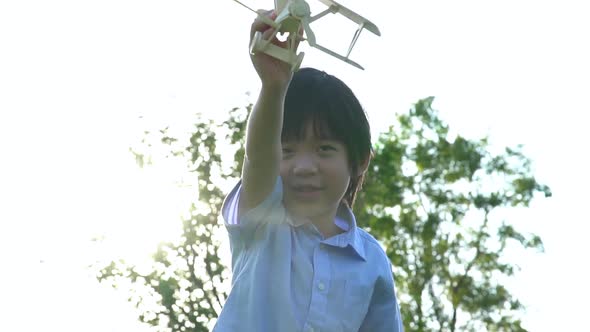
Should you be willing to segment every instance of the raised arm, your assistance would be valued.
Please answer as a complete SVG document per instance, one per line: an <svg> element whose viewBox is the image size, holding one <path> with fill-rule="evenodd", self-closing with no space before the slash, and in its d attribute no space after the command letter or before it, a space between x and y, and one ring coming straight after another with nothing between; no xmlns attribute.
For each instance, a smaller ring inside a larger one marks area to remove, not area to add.
<svg viewBox="0 0 590 332"><path fill-rule="evenodd" d="M286 92L292 77L290 65L263 53L251 55L252 62L260 78L262 86L258 99L248 119L245 146L245 157L242 173L242 187L240 195L239 209L240 213L247 211L257 206L270 194L279 175L281 155L281 134L283 119L283 111ZM261 31L264 39L268 38L273 32L271 28L259 19L252 24L250 36L251 40L256 31ZM286 48L286 43L274 40L275 45ZM271 19L275 19L275 14L269 10L268 15Z"/></svg>

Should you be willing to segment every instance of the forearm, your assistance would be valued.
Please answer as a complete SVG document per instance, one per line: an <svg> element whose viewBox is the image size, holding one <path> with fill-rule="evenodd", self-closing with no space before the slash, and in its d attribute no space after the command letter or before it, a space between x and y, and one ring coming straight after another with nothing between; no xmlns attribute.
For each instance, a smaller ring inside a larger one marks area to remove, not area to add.
<svg viewBox="0 0 590 332"><path fill-rule="evenodd" d="M283 121L283 112L286 89L275 87L269 87L263 86L258 99L248 119L245 147L246 157L249 161L272 161L279 159L281 151L281 133Z"/></svg>
<svg viewBox="0 0 590 332"><path fill-rule="evenodd" d="M260 78L262 86L258 99L248 118L245 143L245 155L242 172L242 185L239 204L239 214L254 208L264 201L272 191L280 174L281 150L281 134L283 122L283 111L286 92L292 76L290 65L277 60L261 52L251 55L252 62ZM258 18L252 25L250 39L254 36L255 32L263 32L263 38L271 38L272 29ZM269 18L274 14L269 11Z"/></svg>

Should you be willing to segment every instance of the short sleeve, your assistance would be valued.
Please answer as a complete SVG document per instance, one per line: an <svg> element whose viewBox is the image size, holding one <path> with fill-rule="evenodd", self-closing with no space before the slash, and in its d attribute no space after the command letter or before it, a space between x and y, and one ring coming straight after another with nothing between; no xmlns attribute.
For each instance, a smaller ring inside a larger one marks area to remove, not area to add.
<svg viewBox="0 0 590 332"><path fill-rule="evenodd" d="M235 247L245 244L254 240L254 234L261 225L281 223L285 218L285 213L282 201L282 182L279 176L272 191L259 205L248 211L246 211L241 215L238 214L239 203L241 188L241 180L236 184L232 190L226 197L222 206L222 215L225 227L228 231L233 252Z"/></svg>
<svg viewBox="0 0 590 332"><path fill-rule="evenodd" d="M390 264L388 262L388 272L380 276L375 285L370 304L367 314L363 322L359 332L403 332L403 325L398 301L397 300L393 275Z"/></svg>

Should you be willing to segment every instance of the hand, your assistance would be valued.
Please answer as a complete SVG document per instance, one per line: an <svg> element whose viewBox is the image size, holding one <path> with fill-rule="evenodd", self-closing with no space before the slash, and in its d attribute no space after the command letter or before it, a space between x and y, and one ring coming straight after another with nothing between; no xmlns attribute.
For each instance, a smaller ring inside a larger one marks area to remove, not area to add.
<svg viewBox="0 0 590 332"><path fill-rule="evenodd" d="M291 65L262 52L258 52L255 54L251 54L251 60L265 88L278 89L286 90L289 84L293 74L291 71ZM260 31L262 34L262 39L267 40L274 34L275 30L258 17L252 24L250 34L250 41L252 40L256 32ZM271 42L271 43L281 48L288 49L288 41L281 42L275 36ZM273 20L275 19L277 14L272 10L267 11L263 11L262 14Z"/></svg>

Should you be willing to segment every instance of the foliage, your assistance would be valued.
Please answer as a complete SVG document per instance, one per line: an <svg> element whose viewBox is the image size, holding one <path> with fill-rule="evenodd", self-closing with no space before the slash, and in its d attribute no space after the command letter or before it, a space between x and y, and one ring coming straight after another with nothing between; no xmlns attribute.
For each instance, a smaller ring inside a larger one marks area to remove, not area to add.
<svg viewBox="0 0 590 332"><path fill-rule="evenodd" d="M182 235L179 243L162 243L153 256L153 264L147 273L137 266L119 260L101 268L98 277L99 281L115 286L129 282L133 285L129 300L134 303L141 313L139 317L141 321L156 327L158 331L209 331L211 321L217 317L227 296L223 286L224 281L228 279L228 271L220 259L220 248L219 237L213 236L221 230L218 219L224 195L215 179L238 178L243 158L243 149L238 147L232 162L223 164L218 147L218 142L228 142L235 146L243 136L246 115L250 106L246 109L233 109L228 120L219 126L211 121L197 120L188 144L182 145L178 138L168 136L168 128L159 131L156 136L160 143L169 147L168 157L187 158L189 171L198 176L198 200L190 208L189 217L182 220ZM152 160L151 156L132 150L140 166ZM146 137L142 142L149 148L153 145ZM226 133L225 138L219 139L222 132Z"/></svg>
<svg viewBox="0 0 590 332"><path fill-rule="evenodd" d="M406 331L525 331L516 315L523 307L498 280L505 276L513 276L516 267L504 255L510 245L516 243L525 248L544 249L539 236L522 234L510 223L499 218L504 209L528 206L537 192L550 197L550 188L538 183L532 174L530 160L523 155L522 147L506 148L502 154L491 154L487 138L470 140L458 135L454 138L432 107L433 97L418 101L408 114L399 115L390 130L380 136L365 185L358 199L356 210L360 223L385 245L387 253L394 266L395 279Z"/></svg>

